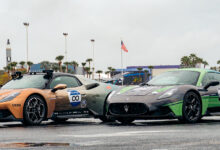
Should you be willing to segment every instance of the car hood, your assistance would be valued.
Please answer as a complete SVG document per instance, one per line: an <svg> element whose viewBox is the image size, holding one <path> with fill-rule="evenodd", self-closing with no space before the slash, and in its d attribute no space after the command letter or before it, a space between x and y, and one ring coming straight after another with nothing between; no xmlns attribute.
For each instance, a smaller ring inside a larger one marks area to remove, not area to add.
<svg viewBox="0 0 220 150"><path fill-rule="evenodd" d="M0 92L0 99L1 99L7 96L16 92L20 92L22 90L20 89L1 89Z"/></svg>
<svg viewBox="0 0 220 150"><path fill-rule="evenodd" d="M135 96L142 96L152 94L152 95L154 94L158 94L162 93L161 94L170 89L174 87L175 86L127 86L129 87L124 87L120 89L117 93L118 94L124 95Z"/></svg>

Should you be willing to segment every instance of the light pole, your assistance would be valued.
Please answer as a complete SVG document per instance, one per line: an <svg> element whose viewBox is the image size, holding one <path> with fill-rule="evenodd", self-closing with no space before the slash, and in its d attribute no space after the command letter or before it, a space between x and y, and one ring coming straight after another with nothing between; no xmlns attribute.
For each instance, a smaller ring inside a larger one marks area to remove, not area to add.
<svg viewBox="0 0 220 150"><path fill-rule="evenodd" d="M67 56L67 39L68 33L63 33L63 34L65 38L65 57L66 63L68 59Z"/></svg>
<svg viewBox="0 0 220 150"><path fill-rule="evenodd" d="M28 68L27 62L28 64L29 58L28 59L29 56L29 51L28 47L29 49L28 45L29 47L28 42L28 31L29 23L28 22L24 22L23 24L26 28L26 60L27 70Z"/></svg>
<svg viewBox="0 0 220 150"><path fill-rule="evenodd" d="M91 39L92 46L93 56L93 65L92 69L93 71L92 75L92 79L94 79L95 67L94 54L94 50L95 40L93 39Z"/></svg>

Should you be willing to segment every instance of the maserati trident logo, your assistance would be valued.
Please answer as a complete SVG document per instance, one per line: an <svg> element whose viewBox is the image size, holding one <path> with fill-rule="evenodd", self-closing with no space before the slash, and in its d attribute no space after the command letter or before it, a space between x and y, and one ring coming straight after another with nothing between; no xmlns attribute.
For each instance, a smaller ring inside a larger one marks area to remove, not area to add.
<svg viewBox="0 0 220 150"><path fill-rule="evenodd" d="M125 106L124 104L124 109L126 113L128 112L129 108L130 107L126 104Z"/></svg>

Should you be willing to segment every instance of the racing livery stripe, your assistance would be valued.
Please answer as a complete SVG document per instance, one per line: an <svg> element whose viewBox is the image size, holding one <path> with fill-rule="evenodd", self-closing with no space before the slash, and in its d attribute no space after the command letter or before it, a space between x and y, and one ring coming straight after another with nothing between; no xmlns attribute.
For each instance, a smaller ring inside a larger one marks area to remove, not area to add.
<svg viewBox="0 0 220 150"><path fill-rule="evenodd" d="M166 106L170 106L175 105L181 103L183 103L183 100L181 100L179 101L167 104L163 105Z"/></svg>
<svg viewBox="0 0 220 150"><path fill-rule="evenodd" d="M134 88L136 87L134 86L130 86L126 87L120 90L120 94L122 94L129 90L133 89Z"/></svg>
<svg viewBox="0 0 220 150"><path fill-rule="evenodd" d="M165 87L164 87L160 89L156 90L156 92L162 92L167 90L175 86L167 86Z"/></svg>

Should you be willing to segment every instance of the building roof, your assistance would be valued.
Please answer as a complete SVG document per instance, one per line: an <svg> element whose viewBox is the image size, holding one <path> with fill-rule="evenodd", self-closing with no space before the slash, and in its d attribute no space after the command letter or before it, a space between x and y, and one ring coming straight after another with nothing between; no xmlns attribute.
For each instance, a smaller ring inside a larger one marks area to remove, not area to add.
<svg viewBox="0 0 220 150"><path fill-rule="evenodd" d="M177 69L181 67L180 65L156 65L158 66L153 66L153 69ZM127 69L141 68L147 68L150 66L128 66Z"/></svg>
<svg viewBox="0 0 220 150"><path fill-rule="evenodd" d="M123 72L130 72L139 71L137 70L138 66L137 68L133 68L121 69L116 69L116 72L121 72L123 69ZM141 71L148 70L148 72L151 72L149 68L143 68L143 70Z"/></svg>

